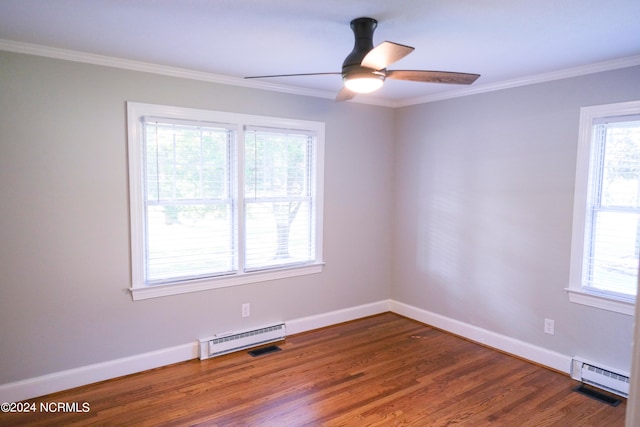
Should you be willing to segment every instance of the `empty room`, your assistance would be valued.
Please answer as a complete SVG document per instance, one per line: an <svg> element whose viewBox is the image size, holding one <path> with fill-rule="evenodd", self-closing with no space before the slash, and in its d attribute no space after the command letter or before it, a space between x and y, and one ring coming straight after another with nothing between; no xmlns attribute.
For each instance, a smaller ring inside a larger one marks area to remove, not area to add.
<svg viewBox="0 0 640 427"><path fill-rule="evenodd" d="M640 4L633 0L547 2L492 0L312 1L308 0L0 0L0 425L413 426L640 426L640 328L635 328L640 239Z"/></svg>

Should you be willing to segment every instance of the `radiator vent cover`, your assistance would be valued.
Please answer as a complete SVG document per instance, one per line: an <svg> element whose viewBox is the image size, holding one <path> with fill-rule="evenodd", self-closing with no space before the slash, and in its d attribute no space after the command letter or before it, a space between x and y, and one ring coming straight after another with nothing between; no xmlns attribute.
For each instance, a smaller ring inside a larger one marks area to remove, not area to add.
<svg viewBox="0 0 640 427"><path fill-rule="evenodd" d="M577 357L572 359L571 376L574 379L582 382L616 394L624 397L628 397L629 389L629 374L625 372L607 367Z"/></svg>
<svg viewBox="0 0 640 427"><path fill-rule="evenodd" d="M200 359L202 360L236 351L253 347L264 344L283 340L286 336L286 327L284 323L280 323L272 325L261 327L254 329L236 332L228 332L199 340L200 346Z"/></svg>

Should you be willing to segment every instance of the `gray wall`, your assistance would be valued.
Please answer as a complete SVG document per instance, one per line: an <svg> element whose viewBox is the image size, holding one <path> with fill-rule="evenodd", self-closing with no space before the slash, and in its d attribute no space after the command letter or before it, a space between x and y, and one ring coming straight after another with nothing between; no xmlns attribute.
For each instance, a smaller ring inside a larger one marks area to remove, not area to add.
<svg viewBox="0 0 640 427"><path fill-rule="evenodd" d="M564 288L568 284L573 192L579 111L580 106L640 99L640 67L392 110L379 107L248 89L5 52L0 52L0 365L0 384L189 343L212 333L319 314L390 298L568 355L576 354L622 369L629 369L632 317L569 303ZM125 101L133 101L322 121L326 122L325 197L325 270L322 274L133 302L129 294L130 274ZM545 316L556 320L556 336L544 335L542 329ZM250 301L253 316L242 320L239 305Z"/></svg>
<svg viewBox="0 0 640 427"><path fill-rule="evenodd" d="M390 298L391 250L393 111L387 108L261 91L5 52L0 52L0 349L0 384L188 343L215 333L328 312ZM129 295L130 277L126 124L125 101L153 103L326 122L324 255L327 266L321 274L134 302ZM252 316L241 319L241 303L251 302Z"/></svg>
<svg viewBox="0 0 640 427"><path fill-rule="evenodd" d="M579 109L584 106L640 99L640 67L635 67L403 108L396 112L396 194L393 298L429 311L570 356L578 355L618 369L630 370L633 317L570 303L564 288L568 286ZM545 335L543 330L544 318L555 319L555 336Z"/></svg>

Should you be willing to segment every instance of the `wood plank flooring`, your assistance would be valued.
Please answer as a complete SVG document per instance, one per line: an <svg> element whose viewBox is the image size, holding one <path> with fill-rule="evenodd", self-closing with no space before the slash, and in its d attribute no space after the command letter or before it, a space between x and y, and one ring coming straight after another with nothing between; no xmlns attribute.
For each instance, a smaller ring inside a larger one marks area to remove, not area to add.
<svg viewBox="0 0 640 427"><path fill-rule="evenodd" d="M573 426L623 426L626 402L613 407L572 391L577 384L567 376L487 348L395 314L386 313L379 315L289 337L279 345L282 351L253 358L244 351L204 361L195 360L81 387L31 400L38 408L41 402L77 403L81 411L86 401L91 409L84 413L0 413L0 425L63 426L79 425L256 426L298 427L303 426Z"/></svg>

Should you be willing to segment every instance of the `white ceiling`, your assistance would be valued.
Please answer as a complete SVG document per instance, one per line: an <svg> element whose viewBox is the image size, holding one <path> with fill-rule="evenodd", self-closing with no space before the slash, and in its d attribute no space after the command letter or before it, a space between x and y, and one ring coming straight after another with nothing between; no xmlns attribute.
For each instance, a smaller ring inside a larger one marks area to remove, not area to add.
<svg viewBox="0 0 640 427"><path fill-rule="evenodd" d="M640 1L635 0L209 0L0 0L0 38L6 46L16 42L38 45L238 78L255 75L340 71L342 62L353 47L353 35L348 24L353 18L367 16L379 20L373 44L387 40L416 47L412 54L389 67L393 69L423 69L477 73L483 75L470 89L482 90L541 75L562 75L563 70L588 70L600 68L640 65ZM382 89L374 94L357 96L362 100L378 100L394 103L448 96L469 89L461 86L388 80ZM340 90L340 76L282 78L265 80L264 87L284 86L290 89L331 96Z"/></svg>

